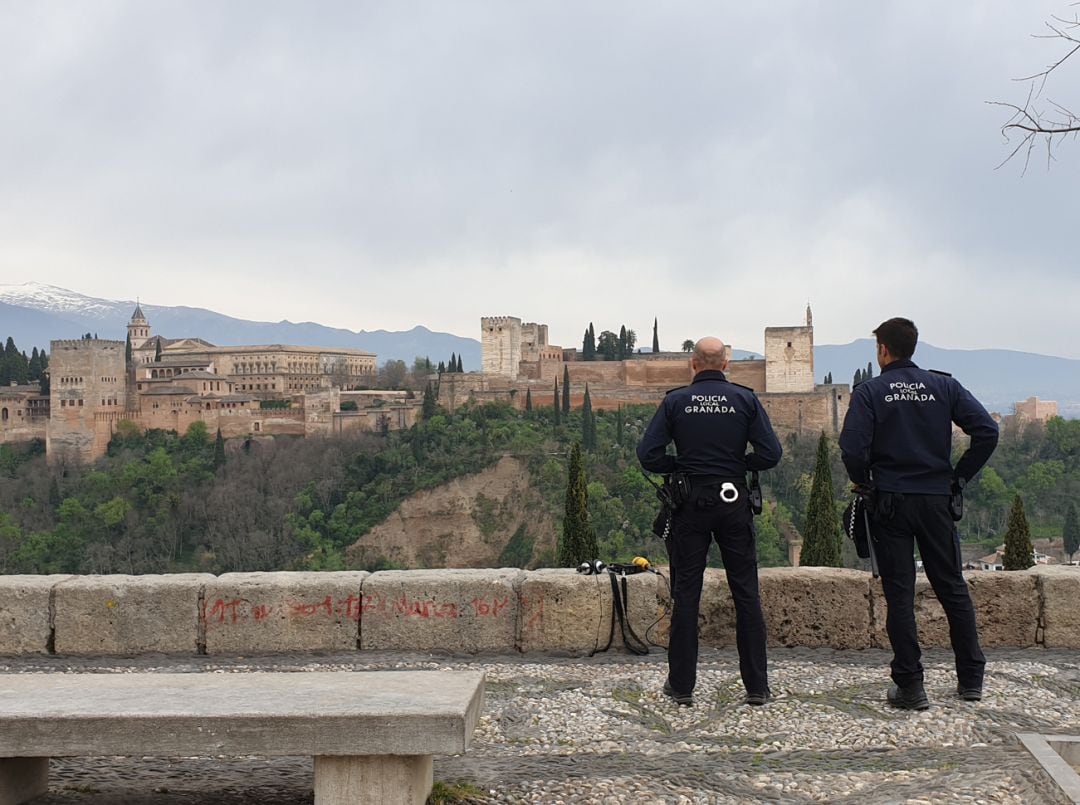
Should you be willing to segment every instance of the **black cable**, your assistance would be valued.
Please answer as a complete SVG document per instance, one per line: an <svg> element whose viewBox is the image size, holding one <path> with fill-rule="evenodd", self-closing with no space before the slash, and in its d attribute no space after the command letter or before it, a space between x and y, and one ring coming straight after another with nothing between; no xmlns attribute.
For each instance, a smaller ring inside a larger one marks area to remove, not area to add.
<svg viewBox="0 0 1080 805"><path fill-rule="evenodd" d="M660 622L666 618L670 618L673 608L673 600L670 582L660 571L655 571L656 575L663 579L668 589L668 595L664 610L656 619L653 623L648 626L645 632L645 637L648 644L659 648L668 649L667 645L657 643L650 637L650 633Z"/></svg>

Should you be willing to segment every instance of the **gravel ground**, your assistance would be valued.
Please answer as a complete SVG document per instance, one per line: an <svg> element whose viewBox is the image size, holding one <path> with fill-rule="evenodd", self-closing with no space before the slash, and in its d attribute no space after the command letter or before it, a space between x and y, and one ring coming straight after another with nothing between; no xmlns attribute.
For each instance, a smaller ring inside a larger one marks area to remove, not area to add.
<svg viewBox="0 0 1080 805"><path fill-rule="evenodd" d="M487 803L932 803L1068 803L1014 736L1018 732L1080 734L1080 657L1075 652L990 650L984 700L976 705L957 700L950 653L930 650L924 658L931 709L921 713L898 712L885 705L888 653L778 648L770 653L773 702L761 709L744 706L734 650L705 650L702 655L694 707L678 707L659 693L667 670L662 650L644 658L611 653L586 659L511 656L461 657L377 652L259 657L88 659L45 657L0 660L0 673L51 672L217 672L418 669L483 669L488 675L485 710L467 755L435 759L435 780L470 784L468 802ZM35 804L168 805L176 803L295 805L312 802L310 758L132 758L53 759L49 793Z"/></svg>

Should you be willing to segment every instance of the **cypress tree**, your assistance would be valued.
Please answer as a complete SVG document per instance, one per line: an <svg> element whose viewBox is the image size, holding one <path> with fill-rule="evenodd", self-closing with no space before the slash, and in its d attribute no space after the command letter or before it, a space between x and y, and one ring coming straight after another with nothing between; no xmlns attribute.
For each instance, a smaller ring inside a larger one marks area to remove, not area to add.
<svg viewBox="0 0 1080 805"><path fill-rule="evenodd" d="M28 363L27 378L29 382L40 381L42 374L42 366L41 357L36 347L33 347L31 356Z"/></svg>
<svg viewBox="0 0 1080 805"><path fill-rule="evenodd" d="M864 376L864 380L870 379L873 375L872 362L868 362L865 372Z"/></svg>
<svg viewBox="0 0 1080 805"><path fill-rule="evenodd" d="M594 451L596 448L596 429L595 416L592 409L591 400L588 385L586 382L582 411L582 444L584 448L589 451Z"/></svg>
<svg viewBox="0 0 1080 805"><path fill-rule="evenodd" d="M556 379L554 383L553 410L553 421L556 426L560 423L560 401L558 380Z"/></svg>
<svg viewBox="0 0 1080 805"><path fill-rule="evenodd" d="M583 360L590 361L595 360L596 348L595 331L591 321L586 332L585 340L583 344Z"/></svg>
<svg viewBox="0 0 1080 805"><path fill-rule="evenodd" d="M1080 548L1080 524L1075 503L1071 502L1066 513L1063 529L1064 552L1068 554L1070 562L1073 556Z"/></svg>
<svg viewBox="0 0 1080 805"><path fill-rule="evenodd" d="M223 435L220 428L218 427L215 442L214 449L214 467L219 468L223 466L226 460Z"/></svg>
<svg viewBox="0 0 1080 805"><path fill-rule="evenodd" d="M126 364L130 365L132 361L133 357L131 337L130 331L126 335L125 352L125 360Z"/></svg>
<svg viewBox="0 0 1080 805"><path fill-rule="evenodd" d="M456 372L456 353L452 352L449 362L447 366L447 371L451 373Z"/></svg>
<svg viewBox="0 0 1080 805"><path fill-rule="evenodd" d="M620 329L618 344L618 360L624 360L627 356L628 348L626 328L624 324Z"/></svg>
<svg viewBox="0 0 1080 805"><path fill-rule="evenodd" d="M48 494L48 499L50 506L54 508L59 506L62 501L62 497L57 477L54 475L51 479Z"/></svg>
<svg viewBox="0 0 1080 805"><path fill-rule="evenodd" d="M616 444L621 447L623 445L624 437L624 418L622 405L617 407L616 418Z"/></svg>
<svg viewBox="0 0 1080 805"><path fill-rule="evenodd" d="M653 337L652 344L652 351L654 354L660 351L659 347L658 334L658 322L656 317L654 317Z"/></svg>
<svg viewBox="0 0 1080 805"><path fill-rule="evenodd" d="M462 357L459 353L457 360L457 365L456 370L459 374L464 372L463 366Z"/></svg>
<svg viewBox="0 0 1080 805"><path fill-rule="evenodd" d="M1022 570L1034 566L1034 549L1031 541L1029 528L1021 496L1016 494L1008 516L1003 563L1004 570Z"/></svg>
<svg viewBox="0 0 1080 805"><path fill-rule="evenodd" d="M437 368L437 373L441 375L441 374L445 373L446 369L444 361L440 361Z"/></svg>
<svg viewBox="0 0 1080 805"><path fill-rule="evenodd" d="M568 366L564 365L563 385L562 396L562 412L564 415L568 415L570 411L570 381L568 369Z"/></svg>
<svg viewBox="0 0 1080 805"><path fill-rule="evenodd" d="M155 355L154 362L160 362L162 353L161 343L160 336L156 341Z"/></svg>
<svg viewBox="0 0 1080 805"><path fill-rule="evenodd" d="M429 380L425 387L422 405L422 419L426 421L435 415L437 407L433 386Z"/></svg>
<svg viewBox="0 0 1080 805"><path fill-rule="evenodd" d="M565 515L557 552L557 564L562 567L575 567L584 562L597 558L598 550L596 537L589 526L587 504L587 488L582 457L581 445L575 441L571 450L565 499Z"/></svg>
<svg viewBox="0 0 1080 805"><path fill-rule="evenodd" d="M800 560L800 565L842 567L840 529L835 504L830 464L828 440L823 431L819 439L815 466L810 496L807 508L803 534L803 547Z"/></svg>
<svg viewBox="0 0 1080 805"><path fill-rule="evenodd" d="M527 393L525 403L525 412L532 412L533 409L531 393L531 388L527 389Z"/></svg>

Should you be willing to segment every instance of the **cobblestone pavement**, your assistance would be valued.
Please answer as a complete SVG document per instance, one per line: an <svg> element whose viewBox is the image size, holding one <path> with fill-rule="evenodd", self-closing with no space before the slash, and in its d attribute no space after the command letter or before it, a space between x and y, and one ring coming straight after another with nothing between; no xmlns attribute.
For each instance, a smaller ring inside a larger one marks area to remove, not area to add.
<svg viewBox="0 0 1080 805"><path fill-rule="evenodd" d="M694 707L680 708L659 693L667 668L662 650L643 658L614 653L583 659L524 656L458 657L377 652L261 657L140 658L95 660L48 657L0 660L0 673L157 671L239 673L261 670L308 672L347 669L481 669L487 672L486 705L471 748L464 756L435 759L435 780L468 783L483 792L466 801L489 803L953 803L1067 803L1052 782L1015 739L1015 732L1080 733L1080 657L1075 652L990 650L984 701L975 705L957 700L950 653L930 650L924 659L931 710L919 714L892 710L883 702L889 655L880 651L773 649L770 656L774 701L761 709L743 705L736 655L732 650L703 651ZM177 803L295 805L312 802L310 758L133 758L53 759L49 793L35 804L166 805Z"/></svg>

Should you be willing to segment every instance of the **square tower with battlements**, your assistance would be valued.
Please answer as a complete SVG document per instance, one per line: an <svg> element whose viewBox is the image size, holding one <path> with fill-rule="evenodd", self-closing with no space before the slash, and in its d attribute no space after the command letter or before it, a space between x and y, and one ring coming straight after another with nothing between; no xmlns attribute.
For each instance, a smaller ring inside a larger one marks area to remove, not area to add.
<svg viewBox="0 0 1080 805"><path fill-rule="evenodd" d="M47 429L47 453L50 463L64 462L87 463L104 454L115 423L124 417L127 402L126 379L125 342L100 339L52 340L50 354L50 418Z"/></svg>
<svg viewBox="0 0 1080 805"><path fill-rule="evenodd" d="M522 323L520 318L504 316L502 317L481 317L481 328L482 371L487 374L493 374L513 378L517 377L522 356Z"/></svg>
<svg viewBox="0 0 1080 805"><path fill-rule="evenodd" d="M813 392L815 387L813 352L813 329L808 311L808 322L806 326L786 327L766 327L765 332L765 392L774 393Z"/></svg>

